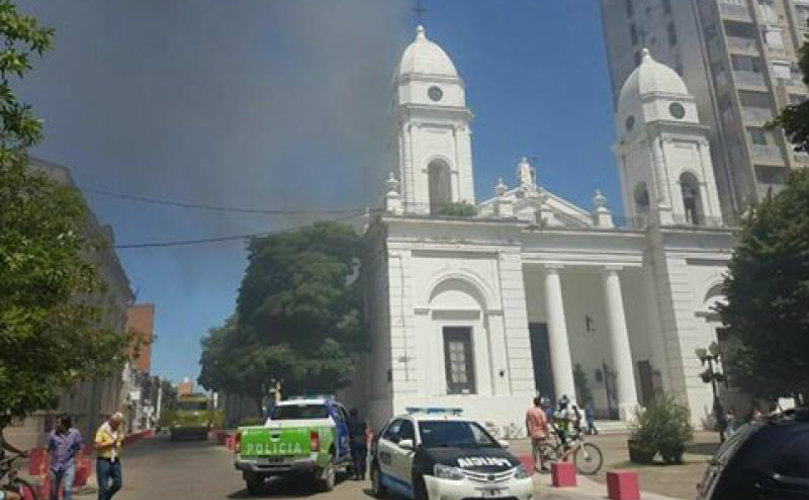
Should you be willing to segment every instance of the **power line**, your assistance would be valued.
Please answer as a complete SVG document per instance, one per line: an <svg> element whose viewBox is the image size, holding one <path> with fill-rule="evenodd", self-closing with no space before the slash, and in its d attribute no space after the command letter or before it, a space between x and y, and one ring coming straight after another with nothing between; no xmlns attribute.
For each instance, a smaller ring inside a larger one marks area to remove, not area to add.
<svg viewBox="0 0 809 500"><path fill-rule="evenodd" d="M175 240L114 245L113 249L138 249L175 247L205 244L248 239L249 238L266 236L284 233L297 230L306 227L301 225L278 230L246 234L183 240ZM323 222L337 222L356 217L365 213L365 209L360 210L355 210L353 213L340 217L329 219Z"/></svg>
<svg viewBox="0 0 809 500"><path fill-rule="evenodd" d="M182 208L197 209L220 212L245 213L273 215L303 215L346 214L364 210L360 208L348 209L299 210L289 209L259 209L240 207L234 207L194 203L120 193L85 187L78 188L84 192L104 196L122 199L130 201L151 204L173 206Z"/></svg>

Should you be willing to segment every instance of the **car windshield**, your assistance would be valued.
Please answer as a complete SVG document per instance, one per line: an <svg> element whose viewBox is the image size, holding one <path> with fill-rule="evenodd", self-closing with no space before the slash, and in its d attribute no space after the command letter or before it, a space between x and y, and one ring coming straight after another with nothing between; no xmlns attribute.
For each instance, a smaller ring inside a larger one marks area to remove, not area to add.
<svg viewBox="0 0 809 500"><path fill-rule="evenodd" d="M320 404L300 404L298 405L288 405L276 406L273 411L271 417L272 420L294 420L317 419L323 419L328 418L328 414L324 405Z"/></svg>
<svg viewBox="0 0 809 500"><path fill-rule="evenodd" d="M178 411L204 411L208 409L207 402L203 401L200 402L196 401L187 401L183 402L178 402L177 407Z"/></svg>
<svg viewBox="0 0 809 500"><path fill-rule="evenodd" d="M500 445L478 424L473 422L453 421L423 421L419 423L419 429L422 445L427 448L444 447L496 447Z"/></svg>

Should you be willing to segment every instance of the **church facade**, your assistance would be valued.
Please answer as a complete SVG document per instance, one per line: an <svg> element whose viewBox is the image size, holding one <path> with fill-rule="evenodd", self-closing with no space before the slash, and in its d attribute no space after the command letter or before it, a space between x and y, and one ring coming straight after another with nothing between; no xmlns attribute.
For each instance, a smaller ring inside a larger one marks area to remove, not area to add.
<svg viewBox="0 0 809 500"><path fill-rule="evenodd" d="M592 207L581 208L538 185L533 166L525 158L517 164L517 186L497 183L489 200L475 201L470 125L472 114L466 104L464 85L449 56L418 27L414 41L404 50L395 80L395 132L393 170L385 191L383 213L371 220L365 233L366 249L362 272L373 347L352 386L352 397L376 426L410 406L461 407L466 415L498 425L523 424L524 412L534 396L582 398L576 380L585 378L599 418L631 420L635 409L659 394L671 394L689 405L694 425L705 423L712 409L712 391L698 376L703 370L694 350L721 339L720 322L711 308L721 297L721 285L734 241L734 232L722 220L705 126L700 123L695 102L677 72L653 60L648 52L624 85L615 119L618 139L614 149L619 168L625 220L614 219L603 195L595 191ZM447 207L466 210L475 206L475 216L447 215Z"/></svg>

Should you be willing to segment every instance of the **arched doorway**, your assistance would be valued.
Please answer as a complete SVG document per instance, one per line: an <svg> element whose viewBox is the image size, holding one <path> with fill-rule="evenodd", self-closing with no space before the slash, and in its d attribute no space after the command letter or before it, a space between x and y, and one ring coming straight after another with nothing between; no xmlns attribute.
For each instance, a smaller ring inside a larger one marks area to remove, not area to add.
<svg viewBox="0 0 809 500"><path fill-rule="evenodd" d="M446 163L437 160L431 162L428 167L429 196L430 210L430 214L436 214L441 212L452 200L451 181L450 168Z"/></svg>

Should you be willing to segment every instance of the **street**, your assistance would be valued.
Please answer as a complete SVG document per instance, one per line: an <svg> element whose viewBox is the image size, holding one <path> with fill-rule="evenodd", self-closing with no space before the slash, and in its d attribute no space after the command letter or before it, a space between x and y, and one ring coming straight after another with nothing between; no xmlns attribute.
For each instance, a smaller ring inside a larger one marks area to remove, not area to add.
<svg viewBox="0 0 809 500"><path fill-rule="evenodd" d="M166 436L143 440L125 451L122 459L124 489L115 496L115 500L136 500L151 499L168 500L250 498L240 473L233 468L233 455L225 447L216 445L215 441L170 441ZM296 490L291 485L280 482L271 482L263 498L280 498L303 497L317 499L371 498L363 491L371 485L367 482L341 481L331 493L323 494ZM84 499L96 498L94 475L89 485L93 488L77 498Z"/></svg>
<svg viewBox="0 0 809 500"><path fill-rule="evenodd" d="M123 451L123 490L115 496L116 500L156 499L163 500L186 500L190 498L206 500L250 498L365 499L371 499L370 482L341 479L331 493L317 493L293 482L271 481L263 496L255 497L249 495L239 472L233 469L232 452L212 441L172 441L162 436L143 440ZM664 477L660 477L660 467L643 470L642 486L650 486L657 491L666 492L669 497L656 493L643 492L643 498L688 498L703 467L701 463L693 463L687 466L665 471ZM588 478L579 475L577 488L551 488L549 475L534 475L535 499L604 498L605 492L603 472L596 477ZM626 438L621 435L593 437L606 450L608 466L613 460L625 460L618 444ZM94 475L88 484L75 498L86 500L95 499L97 493ZM529 453L527 443L523 441L513 442L512 452L519 455ZM684 484L683 488L672 487L671 481Z"/></svg>

